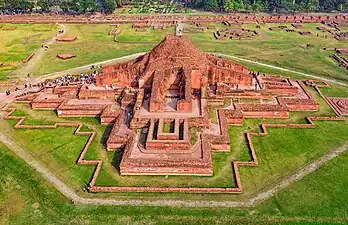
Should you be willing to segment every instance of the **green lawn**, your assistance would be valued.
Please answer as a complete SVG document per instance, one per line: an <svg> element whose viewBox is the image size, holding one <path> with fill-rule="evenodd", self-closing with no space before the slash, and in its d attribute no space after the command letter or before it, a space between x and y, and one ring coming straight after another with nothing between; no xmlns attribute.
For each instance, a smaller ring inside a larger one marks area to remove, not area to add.
<svg viewBox="0 0 348 225"><path fill-rule="evenodd" d="M286 216L311 217L315 216L322 217L333 217L340 218L347 223L348 213L348 204L346 200L348 197L345 188L348 184L348 180L346 175L348 172L348 164L346 163L348 159L348 153L347 151L325 165L317 171L278 194L270 200L262 204L258 208L260 213L272 214L277 213Z"/></svg>
<svg viewBox="0 0 348 225"><path fill-rule="evenodd" d="M304 24L303 30L312 32L314 36L301 36L297 32L289 33L285 31L271 31L267 28L274 26L283 25L292 28L290 24L262 24L260 29L256 29L254 24L246 24L239 28L246 28L256 30L260 32L260 37L252 40L215 40L212 29L197 33L186 33L202 50L209 52L223 53L229 55L239 56L246 59L254 60L285 68L320 76L331 78L347 82L348 80L348 73L347 69L338 66L334 59L328 57L334 53L333 51L326 51L322 50L323 47L336 48L347 46L347 41L338 41L330 36L328 33L323 33L315 28L320 24ZM230 28L227 26L217 25L216 30L223 28L221 27ZM321 37L327 34L327 38ZM309 43L310 47L305 47ZM318 38L316 34L320 35Z"/></svg>
<svg viewBox="0 0 348 225"><path fill-rule="evenodd" d="M154 30L152 27L147 29L143 31L135 31L131 24L124 24L120 26L121 32L117 38L117 41L123 43L133 43L133 44L137 42L145 43L149 43L155 45L161 41L162 41L165 36L169 34L174 34L175 30L175 27L167 27L166 29L162 30L163 29Z"/></svg>
<svg viewBox="0 0 348 225"><path fill-rule="evenodd" d="M270 128L268 137L253 137L253 141L260 164L259 168L249 167L241 167L240 171L244 192L240 195L195 195L173 194L100 194L95 195L120 198L141 196L145 198L178 198L226 200L245 199L257 193L265 188L270 187L303 166L325 154L328 150L340 147L348 142L348 121L316 122L318 129L281 129ZM231 153L213 153L214 177L194 177L180 176L120 176L115 165L119 152L106 152L104 146L108 131L110 127L100 125L97 119L75 119L57 118L53 112L45 111L31 111L26 104L15 104L19 109L15 114L28 116L27 124L51 124L55 121L61 122L74 120L83 122L85 125L84 130L92 129L98 133L97 137L87 155L88 159L101 158L104 163L96 185L138 186L195 187L234 187L235 183L231 164L232 160L249 161L250 157L243 132L250 131L259 131L259 124L264 123L304 123L307 115L333 115L332 111L316 93L311 90L320 104L320 111L312 113L292 113L290 119L277 119L269 120L247 119L242 127L230 127L231 147ZM13 130L10 126L14 125L16 121L1 121L1 125L12 137L19 144L27 149L43 162L64 181L78 191L82 192L80 187L89 182L94 166L76 165L76 161L82 148L86 142L87 136L73 136L74 128L60 128L52 130L46 130L25 129ZM191 133L192 139L197 139L197 134ZM170 131L170 125L164 129Z"/></svg>
<svg viewBox="0 0 348 225"><path fill-rule="evenodd" d="M321 168L258 206L248 209L206 208L185 208L130 206L117 207L113 206L74 206L31 168L0 143L0 224L114 224L165 224L321 224L348 223L348 208L346 187L348 186L348 153L344 153ZM240 195L225 195L221 194L203 195L197 194L109 193L89 194L83 191L90 178L95 166L76 165L76 160L87 140L87 136L73 136L74 128L60 128L52 130L13 130L14 121L0 121L0 129L15 140L17 144L28 150L62 180L82 196L124 199L138 198L149 199L232 200L243 200L275 184L303 166L325 154L328 150L340 147L348 143L348 120L341 122L315 122L319 127L315 129L269 129L269 136L252 138L260 164L258 168L252 167L241 167L240 171L244 192ZM235 160L249 161L250 155L244 137L245 131L259 131L259 126L262 122L275 123L304 122L304 118L309 115L333 115L332 111L316 93L310 90L320 103L320 111L312 113L291 113L291 119L281 120L246 120L242 127L230 127L231 153L214 153L214 177L165 176L119 176L114 165L120 152L106 152L104 145L110 126L101 126L96 118L79 118L75 119L59 118L52 111L32 111L24 104L15 104L19 109L14 115L25 115L29 118L24 124L52 124L56 122L79 121L84 123L83 131L92 130L97 131L97 136L86 156L87 159L102 159L104 163L97 181L98 185L138 186L142 185L155 186L230 187L235 186L230 161ZM221 41L214 40L212 30L186 34L205 51L230 54L282 67L348 82L348 70L338 67L335 61L328 57L332 52L323 51L321 47L344 47L348 42L339 42L332 38L312 37L303 37L296 33L270 32L267 28L274 25L264 24L261 29L261 37L248 41L231 40ZM112 26L106 25L67 25L68 29L66 36L74 35L79 38L74 43L54 43L36 67L36 75L62 70L100 61L149 50L167 34L174 32L173 28L155 31L151 29L141 32L136 32L128 25L121 25L122 31L118 40L125 43L114 42L113 37L106 35ZM0 80L6 80L14 77L10 74L21 65L20 61L40 46L46 40L52 37L57 29L58 25L5 25L18 27L12 31L0 30L0 58L6 65L0 68ZM348 88L332 83L332 89L322 89L323 95L348 97ZM280 74L296 78L304 78L298 75L242 62L251 69L267 73ZM55 54L71 52L77 54L76 58L65 61L58 60ZM316 24L305 24L304 30L309 30L316 34ZM193 142L197 139L197 131L191 131ZM214 24L217 29L223 28L222 24ZM254 29L254 25L244 25L244 27ZM170 130L170 126L165 126L164 130ZM308 48L304 47L308 43L312 45Z"/></svg>
<svg viewBox="0 0 348 225"><path fill-rule="evenodd" d="M236 56L294 70L337 80L348 82L348 71L344 68L339 66L330 56L334 52L322 50L323 47L343 47L347 45L347 41L338 41L329 35L316 29L317 24L305 24L302 30L311 31L314 36L301 36L297 32L291 33L284 31L269 31L269 27L281 25L287 25L290 29L290 24L262 24L258 30L254 24L246 24L241 27L260 31L260 37L252 40L225 40L217 41L213 36L214 31L226 27L221 23L212 23L213 29L197 32L189 32L185 34L199 47L204 51L227 54ZM106 24L87 25L67 24L67 36L77 36L77 41L70 43L57 42L51 45L42 60L35 66L34 75L40 75L59 71L136 53L149 51L167 34L174 33L174 27L163 30L154 30L150 28L145 31L136 32L129 24L121 25L121 32L115 43L112 36L107 34L112 27ZM40 46L43 40L53 36L57 25L18 25L15 31L0 31L6 38L0 41L1 50L0 61L11 62L8 66L0 68L0 80L11 78L11 72L19 66L18 62ZM266 68L244 62L239 62L254 70L265 72L281 73L277 70ZM55 57L60 53L74 53L78 57L63 61ZM324 35L329 36L324 39ZM305 46L310 43L310 47Z"/></svg>
<svg viewBox="0 0 348 225"><path fill-rule="evenodd" d="M129 55L136 53L149 51L156 43L143 44L131 43L132 44L114 42L112 35L107 35L112 26L108 25L80 25L72 24L67 26L67 32L64 36L77 36L77 40L73 42L58 42L51 46L43 59L36 65L34 74L38 76L40 75L59 71L111 59ZM77 57L64 61L57 58L56 55L62 53L73 53L77 55Z"/></svg>
<svg viewBox="0 0 348 225"><path fill-rule="evenodd" d="M0 29L0 62L5 62L4 66L0 67L0 80L6 80L13 77L11 75L12 72L21 65L21 61L25 59L28 55L37 49L47 40L53 37L58 27L57 25L52 25L48 24L38 25L31 24L21 25L17 24L13 25L7 24L3 27L17 27L13 30L6 30Z"/></svg>
<svg viewBox="0 0 348 225"><path fill-rule="evenodd" d="M277 195L259 206L248 209L170 207L122 206L93 206L73 205L30 167L10 151L0 141L0 158L2 162L0 166L1 171L0 176L0 224L108 224L117 222L117 224L197 224L266 224L341 224L347 222L347 216L348 206L346 202L347 195L344 188L348 185L347 175L348 169L347 163L348 157L347 153L332 161L301 181L282 191Z"/></svg>

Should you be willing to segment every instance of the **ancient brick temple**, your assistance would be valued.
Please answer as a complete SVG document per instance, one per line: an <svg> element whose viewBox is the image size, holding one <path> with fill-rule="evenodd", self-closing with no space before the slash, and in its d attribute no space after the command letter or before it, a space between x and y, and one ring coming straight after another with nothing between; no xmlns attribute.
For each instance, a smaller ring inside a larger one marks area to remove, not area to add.
<svg viewBox="0 0 348 225"><path fill-rule="evenodd" d="M106 67L96 77L96 84L88 84L79 80L72 83L50 83L38 91L17 96L17 101L25 101L30 103L33 109L55 109L59 117L76 117L84 116L99 117L102 124L114 124L106 142L107 150L123 149L119 170L122 175L190 175L213 176L213 151L230 151L229 125L242 125L245 118L288 118L291 111L315 111L319 109L319 105L311 93L306 90L305 86L316 86L312 81L292 80L279 76L249 72L246 67L201 51L183 36L175 36L169 35L150 52L134 60ZM347 99L327 98L339 115L348 115ZM253 166L255 162L246 162Z"/></svg>
<svg viewBox="0 0 348 225"><path fill-rule="evenodd" d="M200 90L202 87L222 82L228 85L252 85L252 77L248 72L247 68L228 60L219 58L201 51L188 39L182 36L167 35L162 42L152 49L152 51L134 60L116 65L105 67L102 73L97 76L97 85L102 86L106 85L125 86L131 86L137 88L142 88L147 92L151 92L149 107L150 112L161 112L165 111L165 98L171 93L173 96L178 98L176 105L177 111L182 112L188 112L192 111L192 99L191 95L193 90Z"/></svg>

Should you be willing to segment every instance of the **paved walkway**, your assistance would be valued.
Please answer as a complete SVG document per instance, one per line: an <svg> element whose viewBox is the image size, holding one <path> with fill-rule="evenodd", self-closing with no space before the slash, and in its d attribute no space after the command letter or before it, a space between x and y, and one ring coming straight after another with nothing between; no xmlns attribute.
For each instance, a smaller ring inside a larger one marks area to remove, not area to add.
<svg viewBox="0 0 348 225"><path fill-rule="evenodd" d="M348 150L348 146L344 146L328 153L319 159L309 164L278 184L245 201L201 201L179 200L143 200L141 199L137 200L133 199L127 200L107 199L99 198L91 198L81 197L71 188L63 182L45 166L31 155L30 153L19 146L12 140L0 131L0 141L2 142L11 150L33 168L45 179L55 187L60 192L74 203L77 204L100 205L131 205L136 206L140 205L157 206L173 206L196 207L250 207L258 204L273 196L283 189L300 180L307 175L315 171L326 163Z"/></svg>

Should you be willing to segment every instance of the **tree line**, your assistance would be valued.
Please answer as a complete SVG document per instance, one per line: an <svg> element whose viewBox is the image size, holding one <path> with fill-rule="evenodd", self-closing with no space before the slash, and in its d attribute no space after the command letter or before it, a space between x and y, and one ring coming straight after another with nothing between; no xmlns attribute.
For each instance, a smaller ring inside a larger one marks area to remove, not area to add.
<svg viewBox="0 0 348 225"><path fill-rule="evenodd" d="M98 11L108 13L114 11L116 7L120 7L124 2L121 0L0 0L0 11L7 13L30 12L44 12L53 11L69 13L79 13L96 12Z"/></svg>
<svg viewBox="0 0 348 225"><path fill-rule="evenodd" d="M335 11L348 12L348 0L193 0L188 3L190 7L208 10L231 11L258 11L281 12L285 12L304 11L308 12L325 11Z"/></svg>
<svg viewBox="0 0 348 225"><path fill-rule="evenodd" d="M229 11L239 11L246 12L259 11L280 12L303 11L311 12L320 11L343 11L348 12L348 0L177 0L179 1L183 1L187 7L206 10L218 11L222 12ZM55 11L67 13L76 13L97 12L95 11L109 13L126 3L128 3L132 0L0 0L0 12L10 13L27 12L42 12Z"/></svg>

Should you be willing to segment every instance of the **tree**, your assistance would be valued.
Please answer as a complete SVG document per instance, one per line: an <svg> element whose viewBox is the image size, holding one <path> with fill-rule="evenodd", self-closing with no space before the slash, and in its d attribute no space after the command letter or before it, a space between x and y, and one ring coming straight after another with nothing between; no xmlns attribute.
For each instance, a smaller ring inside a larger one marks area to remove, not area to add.
<svg viewBox="0 0 348 225"><path fill-rule="evenodd" d="M340 0L337 2L337 6L338 10L343 11L341 12L348 11L348 0Z"/></svg>
<svg viewBox="0 0 348 225"><path fill-rule="evenodd" d="M98 6L96 2L97 1L91 0L76 0L76 1L75 5L76 3L77 11L79 12L83 12L83 13L96 11L98 10Z"/></svg>
<svg viewBox="0 0 348 225"><path fill-rule="evenodd" d="M244 5L243 1L241 0L227 0L225 3L225 9L232 10L243 10L245 8Z"/></svg>
<svg viewBox="0 0 348 225"><path fill-rule="evenodd" d="M121 0L115 0L115 7L119 7L123 5L123 1Z"/></svg>
<svg viewBox="0 0 348 225"><path fill-rule="evenodd" d="M279 0L269 0L268 3L268 8L270 11L274 11L281 7L281 1Z"/></svg>
<svg viewBox="0 0 348 225"><path fill-rule="evenodd" d="M329 11L332 11L336 9L336 0L321 0L319 1L320 7L323 10Z"/></svg>
<svg viewBox="0 0 348 225"><path fill-rule="evenodd" d="M98 3L100 7L101 11L108 13L110 13L114 11L116 7L116 3L115 0L99 0Z"/></svg>
<svg viewBox="0 0 348 225"><path fill-rule="evenodd" d="M254 1L252 5L252 10L255 11L261 11L265 9L265 8L263 4L264 1L260 0L254 0Z"/></svg>
<svg viewBox="0 0 348 225"><path fill-rule="evenodd" d="M47 11L49 8L49 2L46 0L38 0L36 4L40 7L42 11Z"/></svg>
<svg viewBox="0 0 348 225"><path fill-rule="evenodd" d="M207 0L208 4L207 2L207 9L215 10L218 9L218 4L217 0Z"/></svg>
<svg viewBox="0 0 348 225"><path fill-rule="evenodd" d="M293 0L285 0L281 1L281 8L285 9L286 10L294 10L295 6L295 3L297 3Z"/></svg>
<svg viewBox="0 0 348 225"><path fill-rule="evenodd" d="M315 11L319 9L319 0L309 0L306 6L306 11Z"/></svg>
<svg viewBox="0 0 348 225"><path fill-rule="evenodd" d="M193 0L190 5L194 7L194 8L198 8L212 10L217 10L219 6L217 0Z"/></svg>

